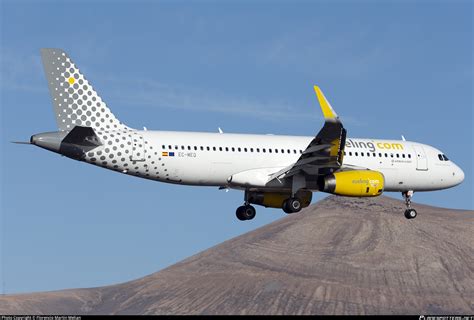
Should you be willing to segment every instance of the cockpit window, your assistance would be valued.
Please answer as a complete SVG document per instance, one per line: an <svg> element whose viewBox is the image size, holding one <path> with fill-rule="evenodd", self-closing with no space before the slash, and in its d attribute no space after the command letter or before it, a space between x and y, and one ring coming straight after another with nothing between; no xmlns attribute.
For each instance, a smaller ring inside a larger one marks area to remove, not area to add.
<svg viewBox="0 0 474 320"><path fill-rule="evenodd" d="M440 161L449 161L449 160L446 155L442 154L438 154L438 157Z"/></svg>

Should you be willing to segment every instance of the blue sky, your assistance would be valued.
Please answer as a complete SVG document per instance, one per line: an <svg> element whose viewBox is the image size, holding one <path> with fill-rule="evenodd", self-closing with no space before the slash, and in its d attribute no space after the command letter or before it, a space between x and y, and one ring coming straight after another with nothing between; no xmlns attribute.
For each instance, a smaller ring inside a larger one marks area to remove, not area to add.
<svg viewBox="0 0 474 320"><path fill-rule="evenodd" d="M43 47L59 47L66 50L119 119L133 127L159 130L216 131L218 126L227 132L315 135L323 123L312 85L319 84L342 119L350 137L398 139L402 133L407 139L429 144L441 149L465 171L466 179L462 185L445 191L415 194L414 201L444 207L473 209L473 190L472 1L375 2L345 1L180 1L176 2L128 1L37 2L4 0L0 2L1 24L1 242L1 291L11 293L106 285L134 279L151 273L209 247L285 216L281 210L259 208L254 221L240 222L235 217L235 208L243 202L241 192L163 184L118 174L71 160L32 146L12 145L11 140L28 140L31 134L56 130L50 99L40 60L39 49ZM327 195L314 194L314 202Z"/></svg>

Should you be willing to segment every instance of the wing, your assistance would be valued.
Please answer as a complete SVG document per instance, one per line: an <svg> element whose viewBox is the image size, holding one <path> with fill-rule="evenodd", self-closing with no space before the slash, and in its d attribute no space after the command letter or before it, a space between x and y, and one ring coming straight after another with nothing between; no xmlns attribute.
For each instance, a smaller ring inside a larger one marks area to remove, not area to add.
<svg viewBox="0 0 474 320"><path fill-rule="evenodd" d="M294 164L271 175L270 180L275 179L280 179L292 176L301 173L306 176L314 176L327 174L341 167L343 160L343 154L346 136L346 131L343 126L336 113L331 106L318 86L313 86L321 107L325 120L324 126L304 151L298 160Z"/></svg>

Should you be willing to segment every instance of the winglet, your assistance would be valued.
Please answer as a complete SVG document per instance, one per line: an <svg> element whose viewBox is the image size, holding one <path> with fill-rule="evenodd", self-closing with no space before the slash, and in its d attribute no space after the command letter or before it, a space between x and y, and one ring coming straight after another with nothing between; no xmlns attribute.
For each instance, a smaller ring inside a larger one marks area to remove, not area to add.
<svg viewBox="0 0 474 320"><path fill-rule="evenodd" d="M325 97L323 93L319 87L315 85L314 88L315 91L322 111L325 119L328 120L338 120L338 116L331 106L330 104Z"/></svg>

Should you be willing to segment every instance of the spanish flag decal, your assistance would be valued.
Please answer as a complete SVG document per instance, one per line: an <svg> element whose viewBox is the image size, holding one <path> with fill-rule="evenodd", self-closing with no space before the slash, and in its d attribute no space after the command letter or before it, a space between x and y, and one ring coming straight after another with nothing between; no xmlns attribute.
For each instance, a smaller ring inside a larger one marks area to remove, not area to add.
<svg viewBox="0 0 474 320"><path fill-rule="evenodd" d="M162 152L162 156L165 156L163 157L167 156L174 157L175 153L173 152Z"/></svg>

